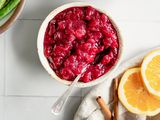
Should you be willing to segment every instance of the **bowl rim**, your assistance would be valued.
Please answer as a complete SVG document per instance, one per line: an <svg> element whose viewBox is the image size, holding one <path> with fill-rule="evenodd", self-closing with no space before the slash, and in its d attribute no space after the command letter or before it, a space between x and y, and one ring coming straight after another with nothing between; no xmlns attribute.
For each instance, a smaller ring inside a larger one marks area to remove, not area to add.
<svg viewBox="0 0 160 120"><path fill-rule="evenodd" d="M0 27L0 34L6 31L15 21L19 16L23 9L25 4L26 0L21 0L20 3L19 3L14 11L7 21L2 25Z"/></svg>
<svg viewBox="0 0 160 120"><path fill-rule="evenodd" d="M116 62L109 71L100 77L94 80L87 83L81 82L79 82L74 86L82 88L85 87L90 87L98 84L101 83L109 77L118 67L122 59L123 47L123 41L121 36L120 33L119 29L113 20L107 12L101 8L94 5L94 4L83 2L72 2L63 5L57 8L50 12L48 16L45 19L41 25L41 26L38 33L37 42L38 55L42 65L52 78L66 85L69 85L73 82L65 80L58 77L55 73L50 67L48 63L48 61L44 55L44 49L43 45L45 32L49 22L50 22L50 20L54 18L58 13L70 7L91 6L98 10L99 11L107 15L110 19L115 29L116 29L119 40L119 50L118 57Z"/></svg>

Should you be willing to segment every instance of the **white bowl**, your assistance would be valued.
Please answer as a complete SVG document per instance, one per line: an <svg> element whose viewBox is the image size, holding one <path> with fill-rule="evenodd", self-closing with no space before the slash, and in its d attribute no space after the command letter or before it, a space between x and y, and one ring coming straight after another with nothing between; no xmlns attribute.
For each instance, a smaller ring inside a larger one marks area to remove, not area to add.
<svg viewBox="0 0 160 120"><path fill-rule="evenodd" d="M70 85L71 83L70 81L64 80L58 77L55 73L51 68L49 65L48 61L44 55L44 47L43 45L45 32L49 22L50 22L50 20L54 18L57 14L66 9L71 7L86 6L91 6L95 8L99 11L106 14L110 19L117 32L119 39L119 46L120 44L118 58L114 66L106 73L102 76L95 80L91 81L87 83L79 82L77 83L76 87L88 87L96 85L102 82L108 78L116 69L120 63L122 57L123 47L123 42L119 33L119 30L117 26L111 18L108 13L107 13L101 8L97 6L92 5L92 4L81 2L71 2L73 3L66 4L59 7L55 9L46 17L41 26L38 35L37 44L38 50L38 54L41 62L43 66L46 70L51 76L51 77L60 82L66 85Z"/></svg>

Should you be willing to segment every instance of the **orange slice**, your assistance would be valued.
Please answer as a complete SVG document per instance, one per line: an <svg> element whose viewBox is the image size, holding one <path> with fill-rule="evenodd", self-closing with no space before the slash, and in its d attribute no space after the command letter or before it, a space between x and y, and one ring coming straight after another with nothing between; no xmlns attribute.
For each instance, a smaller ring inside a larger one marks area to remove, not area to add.
<svg viewBox="0 0 160 120"><path fill-rule="evenodd" d="M129 111L136 114L141 114L151 116L158 114L160 111L160 101L147 91L143 83L143 81L141 75L140 68L134 68L127 70L122 77L119 86L118 91L118 95L121 102L126 108Z"/></svg>
<svg viewBox="0 0 160 120"><path fill-rule="evenodd" d="M154 95L159 97L160 99L160 49L156 50L155 50L151 52L144 58L141 68L141 72L144 83L149 92Z"/></svg>

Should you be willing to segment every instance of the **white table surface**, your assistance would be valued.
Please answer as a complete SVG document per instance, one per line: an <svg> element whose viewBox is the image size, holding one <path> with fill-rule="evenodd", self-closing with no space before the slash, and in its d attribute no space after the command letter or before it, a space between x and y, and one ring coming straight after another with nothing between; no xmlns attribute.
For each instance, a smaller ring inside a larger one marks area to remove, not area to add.
<svg viewBox="0 0 160 120"><path fill-rule="evenodd" d="M57 98L59 96L60 96L67 87L57 82L49 77L47 73L43 68L40 63L38 58L36 46L36 40L39 27L43 20L48 14L52 10L58 6L72 1L79 1L77 0L27 0L25 7L20 17L10 29L6 32L0 35L0 120L72 120L73 116L85 94L90 90L90 88L80 89L77 88L70 98L68 103L65 108L63 112L60 116L55 116L50 113L51 106ZM125 43L125 51L123 60L133 56L147 49L160 45L160 0L82 0L88 2L93 2L94 4L99 5L110 13L115 21L119 27Z"/></svg>

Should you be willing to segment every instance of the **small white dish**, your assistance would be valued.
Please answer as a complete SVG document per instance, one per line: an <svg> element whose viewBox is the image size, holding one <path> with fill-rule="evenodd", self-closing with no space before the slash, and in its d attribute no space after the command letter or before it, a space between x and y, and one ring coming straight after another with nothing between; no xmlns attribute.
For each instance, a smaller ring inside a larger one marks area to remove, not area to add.
<svg viewBox="0 0 160 120"><path fill-rule="evenodd" d="M61 6L55 9L46 17L41 26L39 30L37 42L38 54L41 62L43 66L46 70L51 76L51 77L60 82L66 85L70 85L71 83L70 81L64 80L58 77L55 73L50 67L48 61L44 55L44 49L43 45L45 32L49 22L59 13L64 10L71 7L90 6L94 7L96 9L101 12L106 14L110 19L116 30L119 38L119 43L120 47L119 48L119 52L117 61L113 67L105 74L97 79L89 82L88 83L78 82L76 86L77 87L88 87L96 85L102 82L108 78L116 69L120 63L121 59L122 59L123 47L123 42L121 37L119 33L120 33L118 28L116 24L114 22L110 16L106 11L102 10L102 8L88 3L80 2L73 2Z"/></svg>
<svg viewBox="0 0 160 120"><path fill-rule="evenodd" d="M22 11L24 7L25 3L25 0L21 0L20 2L12 12L11 12L1 20L0 21L0 34L6 31L16 20Z"/></svg>

